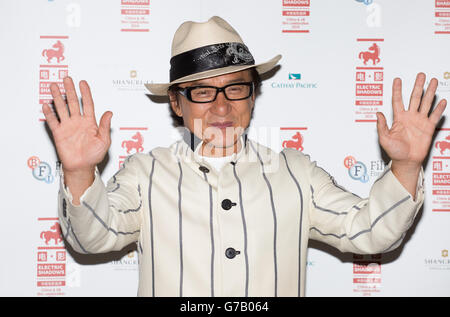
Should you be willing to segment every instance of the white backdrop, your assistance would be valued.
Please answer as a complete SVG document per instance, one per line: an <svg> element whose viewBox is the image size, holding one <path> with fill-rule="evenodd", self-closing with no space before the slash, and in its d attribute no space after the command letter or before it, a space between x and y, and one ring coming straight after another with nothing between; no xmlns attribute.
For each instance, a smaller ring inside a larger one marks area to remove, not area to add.
<svg viewBox="0 0 450 317"><path fill-rule="evenodd" d="M156 146L169 146L178 136L171 122L166 101L149 97L143 83L168 81L171 40L176 28L186 20L205 21L215 14L221 16L237 29L258 63L279 54L283 55L279 69L264 81L251 126L252 138L280 151L283 143L299 131L304 141L299 148L335 177L339 184L361 196L367 195L371 185L386 163L377 142L375 111L381 111L391 120L391 90L393 78L400 77L403 81L403 99L407 104L417 72L425 72L428 82L433 76L439 80L437 99L450 99L450 0L444 0L225 0L18 0L12 1L0 0L0 44L1 134L2 200L0 242L0 296L135 296L137 292L137 256L132 250L92 256L77 255L59 239L56 210L59 172L58 160L41 109L42 103L50 100L48 82L60 82L67 73L77 82L86 79L92 88L98 119L105 110L112 110L112 145L101 176L105 181L113 175L128 154L122 143L140 132L146 153ZM448 108L436 134L426 168L426 199L422 210L400 248L388 254L358 257L340 252L311 241L308 257L306 296L450 296L450 234L450 125ZM373 57L364 64L364 56Z"/></svg>

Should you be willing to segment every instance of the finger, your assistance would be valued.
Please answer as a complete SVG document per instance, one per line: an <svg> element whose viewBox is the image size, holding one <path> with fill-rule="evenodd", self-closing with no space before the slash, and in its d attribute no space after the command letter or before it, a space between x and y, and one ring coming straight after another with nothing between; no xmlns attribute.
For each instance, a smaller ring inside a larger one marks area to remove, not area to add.
<svg viewBox="0 0 450 317"><path fill-rule="evenodd" d="M394 119L396 118L398 114L404 111L404 107L402 99L402 82L400 78L395 78L393 82L392 91L392 105L393 109Z"/></svg>
<svg viewBox="0 0 450 317"><path fill-rule="evenodd" d="M431 107L435 94L438 85L438 81L436 78L432 78L428 86L425 94L422 100L419 111L424 115L428 115L428 113Z"/></svg>
<svg viewBox="0 0 450 317"><path fill-rule="evenodd" d="M79 84L80 89L82 97L83 110L83 114L86 116L91 117L95 120L95 116L94 105L92 96L90 88L88 84L85 80L81 80Z"/></svg>
<svg viewBox="0 0 450 317"><path fill-rule="evenodd" d="M444 100L441 100L431 114L429 118L431 122L435 125L438 123L442 115L446 108L447 103L446 99L442 99Z"/></svg>
<svg viewBox="0 0 450 317"><path fill-rule="evenodd" d="M379 137L380 138L387 136L389 132L386 119L383 113L379 112L376 113L377 119L377 129Z"/></svg>
<svg viewBox="0 0 450 317"><path fill-rule="evenodd" d="M422 72L417 74L413 90L411 94L409 108L410 111L417 111L419 107L422 97L425 80L426 77L424 73L423 74Z"/></svg>
<svg viewBox="0 0 450 317"><path fill-rule="evenodd" d="M42 110L44 115L46 119L46 121L50 128L52 132L59 126L59 122L56 115L53 111L48 104L44 103L42 107Z"/></svg>
<svg viewBox="0 0 450 317"><path fill-rule="evenodd" d="M63 80L68 105L71 117L72 116L79 116L80 114L80 107L73 81L71 77L65 77Z"/></svg>
<svg viewBox="0 0 450 317"><path fill-rule="evenodd" d="M66 102L62 96L60 91L56 83L52 83L50 86L50 90L52 95L55 106L55 109L61 121L61 122L65 120L69 119L69 114L68 110L66 106Z"/></svg>
<svg viewBox="0 0 450 317"><path fill-rule="evenodd" d="M99 123L99 133L101 137L105 140L110 141L110 136L111 120L113 113L110 111L106 111L102 116Z"/></svg>

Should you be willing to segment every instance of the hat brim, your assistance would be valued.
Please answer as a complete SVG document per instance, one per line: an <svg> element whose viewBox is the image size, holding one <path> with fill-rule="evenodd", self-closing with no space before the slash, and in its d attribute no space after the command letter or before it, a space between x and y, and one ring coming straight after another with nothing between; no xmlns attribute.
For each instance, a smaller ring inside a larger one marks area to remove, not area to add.
<svg viewBox="0 0 450 317"><path fill-rule="evenodd" d="M278 55L266 62L255 65L230 66L222 68L210 70L194 74L180 78L172 82L168 83L156 83L144 84L147 89L154 95L168 95L168 88L172 85L179 83L181 83L208 78L240 71L252 68L256 68L256 70L260 75L267 72L274 68L282 56Z"/></svg>

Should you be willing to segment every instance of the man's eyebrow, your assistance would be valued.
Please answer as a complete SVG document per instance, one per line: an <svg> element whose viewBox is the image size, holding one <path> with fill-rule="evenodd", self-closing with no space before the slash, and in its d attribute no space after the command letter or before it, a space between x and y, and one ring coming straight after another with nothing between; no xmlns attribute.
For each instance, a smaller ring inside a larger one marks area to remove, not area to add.
<svg viewBox="0 0 450 317"><path fill-rule="evenodd" d="M199 80L199 81L192 82L188 84L189 85L185 87L203 86L212 86L211 84L203 80ZM239 78L234 79L227 82L224 86L229 84L241 82L246 82L246 81L243 77L239 77Z"/></svg>

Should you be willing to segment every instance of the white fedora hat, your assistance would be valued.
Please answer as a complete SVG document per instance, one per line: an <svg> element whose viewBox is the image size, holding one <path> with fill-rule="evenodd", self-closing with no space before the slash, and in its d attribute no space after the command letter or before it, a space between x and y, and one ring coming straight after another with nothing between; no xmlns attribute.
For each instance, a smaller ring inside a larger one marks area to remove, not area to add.
<svg viewBox="0 0 450 317"><path fill-rule="evenodd" d="M276 56L265 63L255 64L253 57L239 35L234 28L223 19L215 15L206 22L202 23L190 21L185 22L176 30L172 43L172 56L170 62L170 83L165 83L145 84L146 88L154 95L167 95L169 87L174 84L197 80L230 73L247 69L254 67L260 75L272 69L281 58L281 54Z"/></svg>

